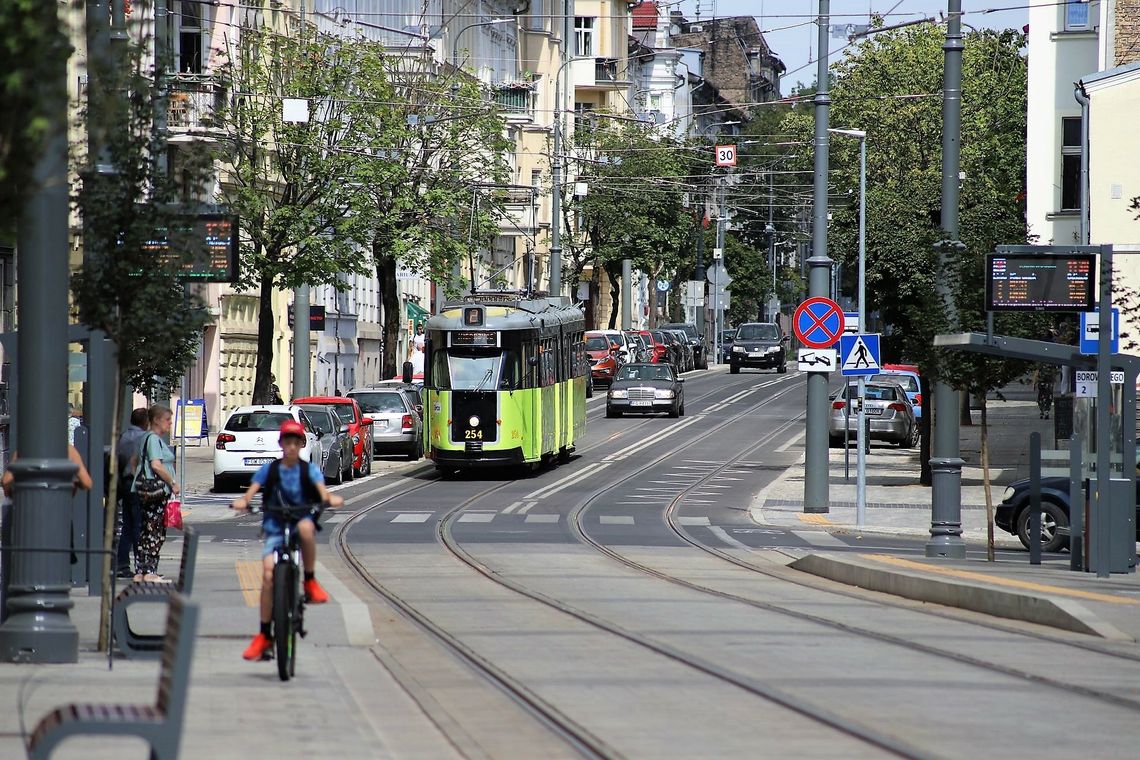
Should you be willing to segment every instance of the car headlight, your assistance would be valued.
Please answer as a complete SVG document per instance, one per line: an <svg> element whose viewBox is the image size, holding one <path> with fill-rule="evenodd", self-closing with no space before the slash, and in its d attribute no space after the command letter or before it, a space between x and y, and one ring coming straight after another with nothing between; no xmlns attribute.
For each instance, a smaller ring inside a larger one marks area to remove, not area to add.
<svg viewBox="0 0 1140 760"><path fill-rule="evenodd" d="M766 353L778 353L779 349L779 347L773 346L771 347L767 347L766 349Z"/></svg>
<svg viewBox="0 0 1140 760"><path fill-rule="evenodd" d="M741 353L745 352L745 349L741 346L735 346L735 344L732 348L732 352L737 353Z"/></svg>
<svg viewBox="0 0 1140 760"><path fill-rule="evenodd" d="M656 399L670 399L674 397L674 391L670 389L657 389L654 394Z"/></svg>
<svg viewBox="0 0 1140 760"><path fill-rule="evenodd" d="M1002 501L1004 502L1008 501L1013 497L1015 493L1015 489L1011 486L1007 487L1003 493Z"/></svg>
<svg viewBox="0 0 1140 760"><path fill-rule="evenodd" d="M609 393L610 397L613 398L623 399L628 398L628 390L622 389L612 390Z"/></svg>

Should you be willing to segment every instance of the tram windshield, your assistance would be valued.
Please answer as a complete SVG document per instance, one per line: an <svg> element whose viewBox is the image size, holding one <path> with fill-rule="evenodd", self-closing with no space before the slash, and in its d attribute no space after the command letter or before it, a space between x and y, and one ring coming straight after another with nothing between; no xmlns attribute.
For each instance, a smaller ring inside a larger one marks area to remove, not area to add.
<svg viewBox="0 0 1140 760"><path fill-rule="evenodd" d="M462 390L497 390L517 387L520 375L518 355L515 351L494 349L489 351L458 350L453 348L435 354L432 376L433 386L439 389Z"/></svg>

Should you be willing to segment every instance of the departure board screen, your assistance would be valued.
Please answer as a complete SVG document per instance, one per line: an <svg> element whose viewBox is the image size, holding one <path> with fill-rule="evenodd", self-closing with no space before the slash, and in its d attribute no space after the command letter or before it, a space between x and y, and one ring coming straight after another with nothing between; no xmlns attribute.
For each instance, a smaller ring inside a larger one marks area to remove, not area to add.
<svg viewBox="0 0 1140 760"><path fill-rule="evenodd" d="M1095 309L1096 259L1095 254L1062 254L1044 255L1022 254L989 254L987 258L987 311L1091 311Z"/></svg>

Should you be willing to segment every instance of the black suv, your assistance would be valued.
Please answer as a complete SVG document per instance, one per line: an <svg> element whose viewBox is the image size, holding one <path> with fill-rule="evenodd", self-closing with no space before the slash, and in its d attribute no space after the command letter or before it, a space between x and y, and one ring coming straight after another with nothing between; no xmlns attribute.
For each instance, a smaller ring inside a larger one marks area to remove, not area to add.
<svg viewBox="0 0 1140 760"><path fill-rule="evenodd" d="M738 327L729 357L730 374L739 374L741 367L774 368L779 373L786 373L786 345L788 338L777 323L746 323Z"/></svg>
<svg viewBox="0 0 1140 760"><path fill-rule="evenodd" d="M698 331L697 326L693 323L672 323L660 326L660 329L680 330L686 334L694 356L694 369L708 369L708 355L703 336Z"/></svg>

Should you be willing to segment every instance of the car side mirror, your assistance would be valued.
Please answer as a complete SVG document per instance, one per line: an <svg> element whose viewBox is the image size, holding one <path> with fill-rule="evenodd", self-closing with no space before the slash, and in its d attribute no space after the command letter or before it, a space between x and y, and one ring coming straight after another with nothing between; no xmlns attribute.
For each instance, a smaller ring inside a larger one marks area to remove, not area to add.
<svg viewBox="0 0 1140 760"><path fill-rule="evenodd" d="M681 377L676 377L675 380L680 383L684 383L685 382L685 378Z"/></svg>
<svg viewBox="0 0 1140 760"><path fill-rule="evenodd" d="M340 432L343 433L347 434L349 432L349 428L346 424L340 428Z"/></svg>
<svg viewBox="0 0 1140 760"><path fill-rule="evenodd" d="M324 436L324 432L319 430L315 432L315 435L318 440Z"/></svg>
<svg viewBox="0 0 1140 760"><path fill-rule="evenodd" d="M781 342L789 342L790 339L788 335L783 335L780 339Z"/></svg>
<svg viewBox="0 0 1140 760"><path fill-rule="evenodd" d="M373 424L373 420L370 416L362 415L361 422L361 426L369 426Z"/></svg>
<svg viewBox="0 0 1140 760"><path fill-rule="evenodd" d="M414 367L412 362L404 362L402 366L402 379L405 384L411 384L413 379Z"/></svg>

